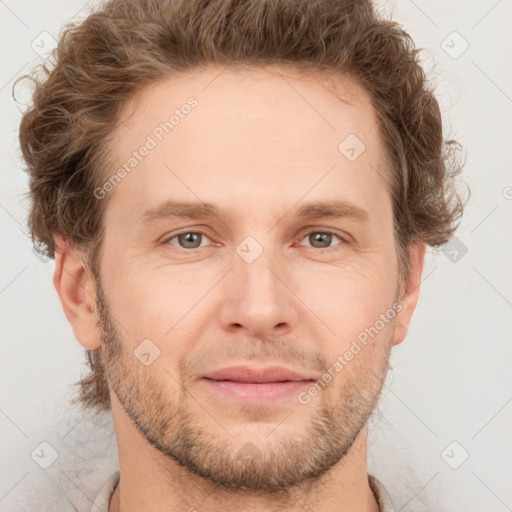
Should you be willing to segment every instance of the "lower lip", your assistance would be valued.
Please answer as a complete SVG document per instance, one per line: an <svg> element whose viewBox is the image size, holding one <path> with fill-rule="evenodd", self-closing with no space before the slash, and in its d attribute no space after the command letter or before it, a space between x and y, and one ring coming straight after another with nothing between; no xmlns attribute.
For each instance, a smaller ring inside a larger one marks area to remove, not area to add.
<svg viewBox="0 0 512 512"><path fill-rule="evenodd" d="M218 393L223 394L242 401L254 402L269 401L275 400L297 394L306 387L312 384L312 380L298 381L270 382L271 383L250 383L230 381L218 381L205 378L201 380L211 389Z"/></svg>

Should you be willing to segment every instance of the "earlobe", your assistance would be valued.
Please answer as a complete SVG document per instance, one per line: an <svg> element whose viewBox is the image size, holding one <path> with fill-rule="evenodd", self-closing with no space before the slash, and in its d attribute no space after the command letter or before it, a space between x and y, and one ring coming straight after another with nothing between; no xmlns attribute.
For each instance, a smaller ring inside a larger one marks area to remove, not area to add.
<svg viewBox="0 0 512 512"><path fill-rule="evenodd" d="M59 236L55 236L55 267L53 282L60 299L64 312L73 329L76 338L82 346L90 350L95 350L101 346L101 341L97 326L97 321L95 283L94 279L84 262L83 252L71 245L69 241Z"/></svg>
<svg viewBox="0 0 512 512"><path fill-rule="evenodd" d="M410 323L418 301L426 246L424 243L414 243L409 246L410 270L409 274L406 279L399 296L400 309L396 318L392 342L393 345L397 345L403 341L407 335Z"/></svg>

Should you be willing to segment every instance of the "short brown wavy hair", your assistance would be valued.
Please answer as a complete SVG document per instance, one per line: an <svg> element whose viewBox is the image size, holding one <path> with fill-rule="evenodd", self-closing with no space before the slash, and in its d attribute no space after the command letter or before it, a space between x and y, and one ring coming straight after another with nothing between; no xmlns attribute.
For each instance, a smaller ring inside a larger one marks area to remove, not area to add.
<svg viewBox="0 0 512 512"><path fill-rule="evenodd" d="M92 191L104 182L108 167L107 149L122 108L131 97L144 86L205 64L285 65L306 72L313 70L354 77L370 93L385 146L393 200L397 252L402 276L409 271L408 245L419 240L435 247L445 244L454 233L465 204L455 187L454 179L462 167L457 156L460 146L455 140L444 140L440 109L411 38L399 25L376 12L370 0L111 0L102 4L83 21L65 27L52 58L28 76L34 83L33 101L22 117L20 128L20 143L30 181L31 208L28 221L30 233L37 249L52 258L55 254L54 235L58 234L86 252L89 265L97 277L103 234L102 218L108 200L98 201ZM108 387L99 350L86 352L91 373L80 381L79 403L88 408L110 409Z"/></svg>

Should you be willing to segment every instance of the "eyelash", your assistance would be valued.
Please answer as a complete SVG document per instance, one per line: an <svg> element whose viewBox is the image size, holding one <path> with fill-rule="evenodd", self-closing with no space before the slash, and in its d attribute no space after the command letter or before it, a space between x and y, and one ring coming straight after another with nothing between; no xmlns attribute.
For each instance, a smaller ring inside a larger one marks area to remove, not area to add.
<svg viewBox="0 0 512 512"><path fill-rule="evenodd" d="M319 251L325 253L333 251L339 249L339 246L344 245L348 242L335 231L331 229L327 228L321 229L314 229L307 232L301 237L301 240L315 233L327 234L336 236L341 242L331 247L317 249ZM208 238L211 238L204 231L198 230L188 230L177 233L172 236L167 238L162 241L163 244L168 244L172 240L181 235L190 233L195 234L199 234ZM201 247L190 249L183 248L176 245L177 248L182 249L190 252L194 250L200 249ZM315 247L305 246L312 249L316 249Z"/></svg>

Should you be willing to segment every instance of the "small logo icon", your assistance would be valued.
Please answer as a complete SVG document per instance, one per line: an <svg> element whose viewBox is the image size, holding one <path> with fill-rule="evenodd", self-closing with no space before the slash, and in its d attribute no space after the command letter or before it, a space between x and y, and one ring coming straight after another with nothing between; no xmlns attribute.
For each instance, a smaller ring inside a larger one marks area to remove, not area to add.
<svg viewBox="0 0 512 512"><path fill-rule="evenodd" d="M457 469L469 458L469 454L461 444L456 441L452 441L441 453L441 457L446 463L449 466L453 469Z"/></svg>
<svg viewBox="0 0 512 512"><path fill-rule="evenodd" d="M339 144L338 149L349 161L353 162L365 151L366 147L362 140L358 137L355 134L351 133Z"/></svg>
<svg viewBox="0 0 512 512"><path fill-rule="evenodd" d="M247 263L252 263L261 255L263 251L263 247L252 236L248 236L237 246L236 251L239 256Z"/></svg>
<svg viewBox="0 0 512 512"><path fill-rule="evenodd" d="M259 449L253 444L247 441L241 449L237 452L236 457L240 462L247 466L252 464L256 461L261 458L261 453Z"/></svg>
<svg viewBox="0 0 512 512"><path fill-rule="evenodd" d="M58 457L58 453L47 441L42 442L32 451L31 456L34 461L43 469L49 468Z"/></svg>
<svg viewBox="0 0 512 512"><path fill-rule="evenodd" d="M441 47L449 57L453 59L457 59L469 48L469 44L465 38L457 31L452 31L441 43Z"/></svg>
<svg viewBox="0 0 512 512"><path fill-rule="evenodd" d="M442 246L441 251L448 259L454 263L456 263L468 252L468 248L458 237L454 236L444 245Z"/></svg>
<svg viewBox="0 0 512 512"><path fill-rule="evenodd" d="M135 357L143 364L147 366L151 365L160 355L160 349L149 339L145 339L135 348L134 353Z"/></svg>
<svg viewBox="0 0 512 512"><path fill-rule="evenodd" d="M40 57L44 59L48 57L52 51L57 45L57 41L53 37L52 35L45 31L42 31L31 43L31 47Z"/></svg>

